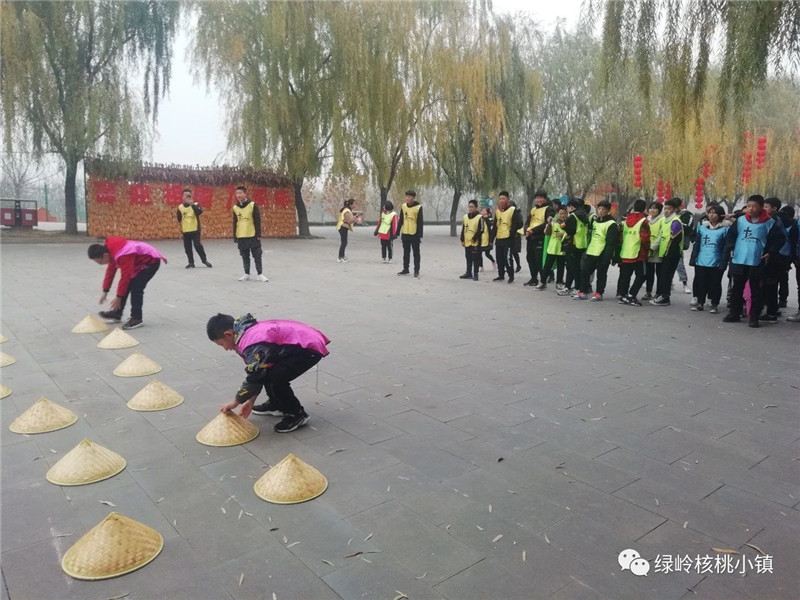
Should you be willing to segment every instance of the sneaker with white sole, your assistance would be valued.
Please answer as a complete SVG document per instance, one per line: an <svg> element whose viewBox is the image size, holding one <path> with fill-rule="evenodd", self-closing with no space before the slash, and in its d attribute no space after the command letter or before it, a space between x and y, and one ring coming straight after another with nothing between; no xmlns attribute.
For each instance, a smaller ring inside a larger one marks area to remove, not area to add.
<svg viewBox="0 0 800 600"><path fill-rule="evenodd" d="M690 306L693 307L697 306L698 305L698 301L697 297L693 297L693 298L690 302Z"/></svg>
<svg viewBox="0 0 800 600"><path fill-rule="evenodd" d="M250 274L246 273L237 279L240 281L247 281L251 279Z"/></svg>
<svg viewBox="0 0 800 600"><path fill-rule="evenodd" d="M142 321L138 319L130 318L126 323L122 325L122 329L127 330L139 328L144 325Z"/></svg>
<svg viewBox="0 0 800 600"><path fill-rule="evenodd" d="M641 300L644 301L648 301L652 299L653 299L653 295L649 292L647 292L642 296Z"/></svg>
<svg viewBox="0 0 800 600"><path fill-rule="evenodd" d="M274 426L274 430L278 433L287 433L295 430L305 425L309 422L310 418L303 410L298 415L288 415L282 420Z"/></svg>
<svg viewBox="0 0 800 600"><path fill-rule="evenodd" d="M690 310L693 311L703 311L704 309L704 305L702 304L696 304L693 306L691 306Z"/></svg>
<svg viewBox="0 0 800 600"><path fill-rule="evenodd" d="M719 312L718 306L716 305L711 305L709 312L712 314L718 314Z"/></svg>
<svg viewBox="0 0 800 600"><path fill-rule="evenodd" d="M686 294L691 294L692 292L691 288L689 287L687 283L684 283L683 286L683 292Z"/></svg>
<svg viewBox="0 0 800 600"><path fill-rule="evenodd" d="M568 287L564 287L560 290L558 290L557 295L560 296L570 296L573 294L573 290Z"/></svg>
<svg viewBox="0 0 800 600"><path fill-rule="evenodd" d="M596 302L604 300L603 299L603 295L599 293L595 293L591 296L590 301Z"/></svg>
<svg viewBox="0 0 800 600"><path fill-rule="evenodd" d="M253 406L251 413L258 415L262 415L280 417L285 417L290 416L283 411L278 409L271 400L267 400L269 401Z"/></svg>
<svg viewBox="0 0 800 600"><path fill-rule="evenodd" d="M256 279L261 282L267 282L270 280L263 274L259 274Z"/></svg>

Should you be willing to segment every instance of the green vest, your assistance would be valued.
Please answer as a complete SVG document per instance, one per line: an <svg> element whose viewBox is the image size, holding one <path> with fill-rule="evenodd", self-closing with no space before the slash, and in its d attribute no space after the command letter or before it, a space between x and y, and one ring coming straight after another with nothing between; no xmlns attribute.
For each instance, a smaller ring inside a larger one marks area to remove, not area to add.
<svg viewBox="0 0 800 600"><path fill-rule="evenodd" d="M233 207L233 211L237 219L236 230L236 238L255 238L256 232L253 216L255 203L251 202L242 208L237 203Z"/></svg>
<svg viewBox="0 0 800 600"><path fill-rule="evenodd" d="M565 235L563 227L557 221L551 221L551 232L547 246L546 251L547 254L560 256L566 254L562 249L562 243Z"/></svg>
<svg viewBox="0 0 800 600"><path fill-rule="evenodd" d="M481 215L477 213L471 219L469 214L465 215L462 220L464 227L464 247L478 247L481 240L473 241L473 239L478 233L481 222Z"/></svg>
<svg viewBox="0 0 800 600"><path fill-rule="evenodd" d="M608 221L600 222L594 221L591 233L591 238L585 253L590 256L600 256L605 248L606 244L607 232L610 226L614 224L614 219L609 219Z"/></svg>
<svg viewBox="0 0 800 600"><path fill-rule="evenodd" d="M650 232L650 249L649 256L654 257L658 256L660 245L659 247L662 228L664 220L662 215L659 215L654 222L649 222Z"/></svg>
<svg viewBox="0 0 800 600"><path fill-rule="evenodd" d="M393 211L388 213L383 212L381 216L381 221L378 230L378 234L385 234L390 233L392 225L393 220L397 213Z"/></svg>
<svg viewBox="0 0 800 600"><path fill-rule="evenodd" d="M666 254L672 243L677 244L682 246L683 238L683 223L679 220L679 214L675 213L668 218L666 217L662 220L661 231L661 242L659 248L659 257L663 258ZM677 219L681 224L681 232L679 236L673 240L671 237L671 224Z"/></svg>
<svg viewBox="0 0 800 600"><path fill-rule="evenodd" d="M623 224L622 237L622 243L620 253L620 259L634 259L638 257L641 247L641 242L640 231L644 223L648 219L644 218L636 223L633 227L628 227L627 224Z"/></svg>
<svg viewBox="0 0 800 600"><path fill-rule="evenodd" d="M198 220L192 205L186 206L182 203L178 208L181 214L181 231L184 233L194 232L198 230Z"/></svg>
<svg viewBox="0 0 800 600"><path fill-rule="evenodd" d="M575 215L576 223L576 231L573 240L574 247L579 250L585 249L588 244L587 236L588 230L588 224L584 222Z"/></svg>

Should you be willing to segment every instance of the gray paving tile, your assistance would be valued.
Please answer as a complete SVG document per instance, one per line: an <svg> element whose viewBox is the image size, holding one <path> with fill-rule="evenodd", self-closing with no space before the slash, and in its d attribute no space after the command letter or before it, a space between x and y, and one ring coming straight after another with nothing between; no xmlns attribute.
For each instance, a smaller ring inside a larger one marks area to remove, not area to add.
<svg viewBox="0 0 800 600"><path fill-rule="evenodd" d="M440 421L412 410L383 419L387 423L405 432L431 441L441 447L471 439L472 436L456 428L450 427Z"/></svg>
<svg viewBox="0 0 800 600"><path fill-rule="evenodd" d="M393 454L401 461L418 469L432 478L439 481L457 476L474 468L474 466L452 454L411 434L407 434L375 444L377 447Z"/></svg>
<svg viewBox="0 0 800 600"><path fill-rule="evenodd" d="M499 562L490 558L481 561L472 567L461 572L435 587L436 590L453 600L481 600L487 598L527 599L537 597L538 591L536 585L527 580L513 574Z"/></svg>
<svg viewBox="0 0 800 600"><path fill-rule="evenodd" d="M349 558L346 566L323 577L323 581L342 598L393 598L401 594L422 600L441 600L442 595L427 585L429 579L419 579L424 573L416 574L390 558L381 554L371 554L364 557Z"/></svg>

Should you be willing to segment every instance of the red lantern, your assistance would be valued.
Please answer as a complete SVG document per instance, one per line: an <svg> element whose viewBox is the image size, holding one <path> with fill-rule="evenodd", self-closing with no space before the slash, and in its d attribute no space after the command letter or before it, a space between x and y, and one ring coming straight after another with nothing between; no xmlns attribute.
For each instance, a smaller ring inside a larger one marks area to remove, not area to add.
<svg viewBox="0 0 800 600"><path fill-rule="evenodd" d="M643 162L642 155L635 155L633 160L634 182L634 187L638 189L642 188L642 170Z"/></svg>
<svg viewBox="0 0 800 600"><path fill-rule="evenodd" d="M672 186L670 182L667 182L665 189L665 199L669 199L672 198Z"/></svg>
<svg viewBox="0 0 800 600"><path fill-rule="evenodd" d="M757 171L763 169L765 165L766 156L767 138L765 137L759 137L757 140L756 167Z"/></svg>
<svg viewBox="0 0 800 600"><path fill-rule="evenodd" d="M702 171L702 175L703 179L707 179L710 176L711 172L711 167L710 162L706 160L704 163Z"/></svg>
<svg viewBox="0 0 800 600"><path fill-rule="evenodd" d="M698 178L695 182L695 204L696 208L702 207L704 200L704 181L702 178Z"/></svg>

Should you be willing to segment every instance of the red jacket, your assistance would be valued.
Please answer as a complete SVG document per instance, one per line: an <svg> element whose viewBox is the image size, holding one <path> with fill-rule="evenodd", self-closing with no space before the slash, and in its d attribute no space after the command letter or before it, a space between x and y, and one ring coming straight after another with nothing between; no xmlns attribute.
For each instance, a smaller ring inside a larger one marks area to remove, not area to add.
<svg viewBox="0 0 800 600"><path fill-rule="evenodd" d="M111 259L107 266L103 282L103 291L107 293L111 289L118 268L121 274L116 293L117 297L123 298L127 295L131 281L139 272L160 259L152 255L137 253L125 254L117 258L118 254L128 242L126 238L116 237L108 237L104 244L109 250ZM160 255L154 248L156 254Z"/></svg>

